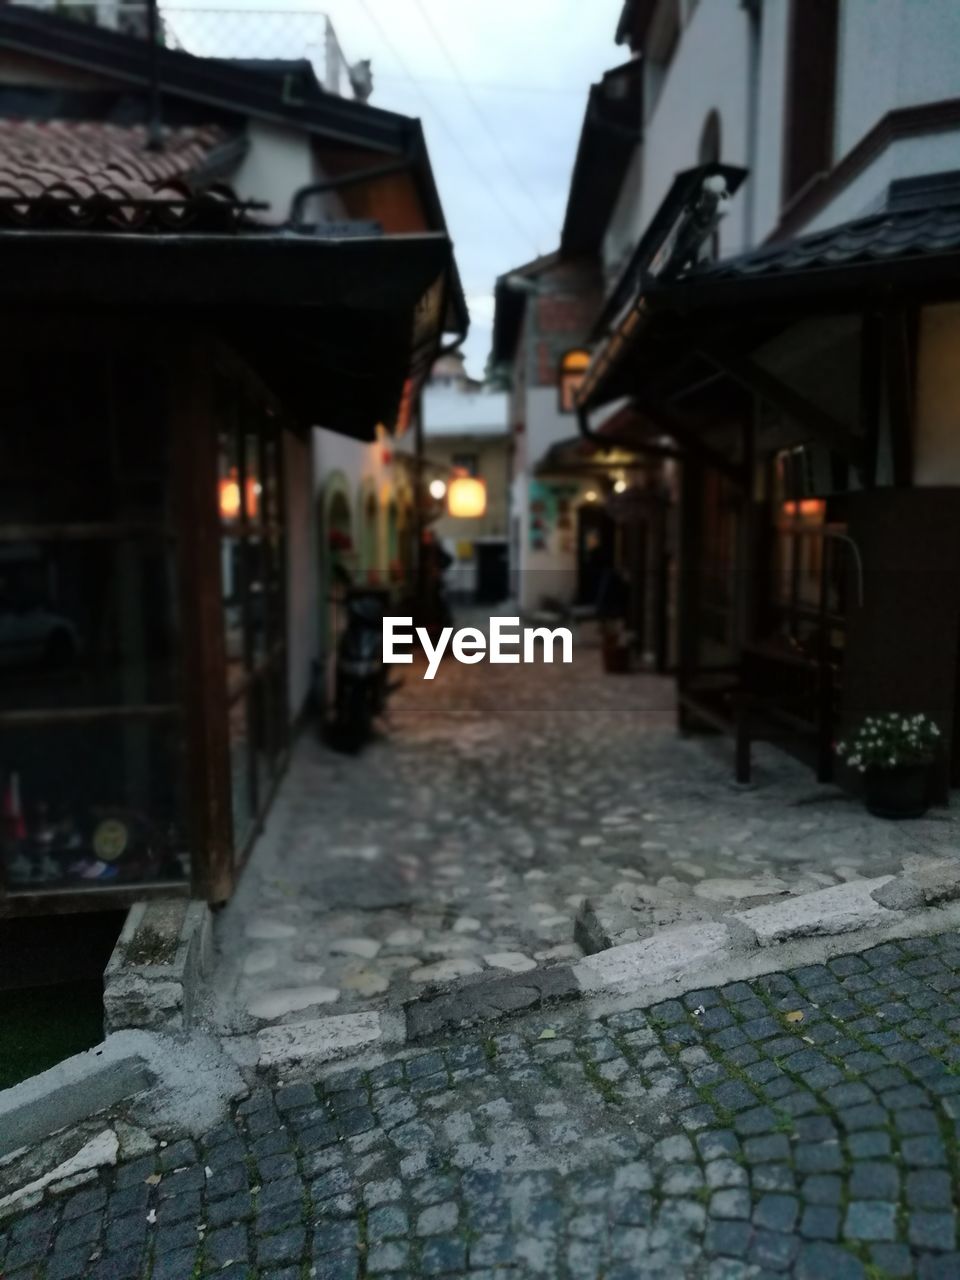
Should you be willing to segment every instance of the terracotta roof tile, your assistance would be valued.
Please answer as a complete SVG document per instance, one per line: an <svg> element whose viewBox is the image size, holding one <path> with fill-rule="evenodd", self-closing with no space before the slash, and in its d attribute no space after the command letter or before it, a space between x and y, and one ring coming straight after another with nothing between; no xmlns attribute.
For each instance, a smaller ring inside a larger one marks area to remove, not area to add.
<svg viewBox="0 0 960 1280"><path fill-rule="evenodd" d="M229 140L225 130L213 125L183 126L164 131L162 149L149 149L146 126L90 121L0 119L0 224L50 222L85 226L100 218L114 226L139 226L156 215L168 226L190 221L192 201L223 203L235 199L227 188L210 188L198 196L190 180L216 150Z"/></svg>

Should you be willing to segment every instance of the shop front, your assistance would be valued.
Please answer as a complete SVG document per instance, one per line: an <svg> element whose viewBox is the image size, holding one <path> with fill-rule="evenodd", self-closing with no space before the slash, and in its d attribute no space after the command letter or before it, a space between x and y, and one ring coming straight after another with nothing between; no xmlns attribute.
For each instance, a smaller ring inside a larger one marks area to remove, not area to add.
<svg viewBox="0 0 960 1280"><path fill-rule="evenodd" d="M416 391L441 338L451 248L443 235L341 241L253 230L207 236L33 230L0 234L0 386L4 398L0 448L0 915L110 909L155 896L193 896L215 903L227 899L263 820L287 760L292 720L287 690L295 597L316 597L315 578L292 570L288 549L290 442L307 441L317 421L359 439L374 439L378 423L394 424L405 386Z"/></svg>
<svg viewBox="0 0 960 1280"><path fill-rule="evenodd" d="M737 778L749 779L751 740L772 739L808 761L822 780L854 781L837 766L834 744L866 715L893 711L930 716L938 725L945 745L938 794L960 779L956 726L960 621L960 460L955 379L960 285L960 216L951 198L931 192L932 208L900 203L894 191L887 208L870 218L717 263L676 259L672 268L659 269L661 242L647 242L619 288L620 313L609 325L579 393L581 427L589 436L592 412L613 401L628 401L635 435L653 445L671 440L681 454L678 514L676 674L680 726L719 729L734 736ZM667 218L662 228L668 244L673 230Z"/></svg>

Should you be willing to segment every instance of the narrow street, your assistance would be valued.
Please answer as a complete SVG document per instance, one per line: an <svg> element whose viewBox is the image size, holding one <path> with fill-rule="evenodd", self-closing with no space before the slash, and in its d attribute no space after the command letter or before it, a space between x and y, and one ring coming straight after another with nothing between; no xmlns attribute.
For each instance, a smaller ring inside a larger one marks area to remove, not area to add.
<svg viewBox="0 0 960 1280"><path fill-rule="evenodd" d="M949 852L956 839L956 816L941 809L906 827L870 818L856 800L834 788L817 786L807 770L779 751L758 745L754 786L742 789L732 782L732 747L725 737L677 736L672 683L652 675L605 676L594 634L584 626L571 666L463 666L448 658L433 682L423 681L421 667L396 668L405 678L385 734L361 756L338 756L310 734L301 739L264 837L255 849L236 896L218 920L217 1008L213 1014L224 1030L245 1031L275 1021L297 1022L318 1014L402 1004L431 985L492 970L520 972L579 956L577 920L586 900L633 926L616 941L646 936L661 926L713 918L723 911L900 869L905 857Z"/></svg>

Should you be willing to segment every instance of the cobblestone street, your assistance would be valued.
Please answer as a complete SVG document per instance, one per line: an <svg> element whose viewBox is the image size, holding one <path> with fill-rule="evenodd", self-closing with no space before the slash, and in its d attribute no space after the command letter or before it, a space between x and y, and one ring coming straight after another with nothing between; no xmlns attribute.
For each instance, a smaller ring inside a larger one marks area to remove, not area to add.
<svg viewBox="0 0 960 1280"><path fill-rule="evenodd" d="M634 929L619 940L647 935L662 925L714 918L721 912L900 868L905 855L946 853L956 846L956 821L946 809L910 824L883 823L835 788L818 786L808 770L772 748L755 747L755 786L745 790L732 784L732 748L725 738L677 737L671 681L653 676L604 676L598 647L578 646L573 666L463 666L447 660L432 683L408 666L387 733L359 757L338 756L309 735L301 740L268 829L219 925L218 1021L225 1030L246 1031L272 1022L404 1002L434 983L491 970L520 972L579 956L574 930L583 900L614 906Z"/></svg>
<svg viewBox="0 0 960 1280"><path fill-rule="evenodd" d="M48 1201L0 1230L0 1264L5 1280L183 1280L222 1274L259 1280L356 1280L360 1277L500 1276L611 1280L793 1276L797 1280L953 1279L958 1275L956 1134L960 1115L960 937L951 934L884 945L818 965L591 1020L583 1006L539 1012L482 1034L460 1035L411 1053L251 1096L203 1142L180 1141L104 1175L100 1183Z"/></svg>

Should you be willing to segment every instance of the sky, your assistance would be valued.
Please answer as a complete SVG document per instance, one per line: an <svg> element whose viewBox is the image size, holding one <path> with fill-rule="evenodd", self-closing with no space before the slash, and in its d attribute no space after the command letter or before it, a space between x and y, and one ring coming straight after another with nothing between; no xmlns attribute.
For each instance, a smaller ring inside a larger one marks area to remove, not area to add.
<svg viewBox="0 0 960 1280"><path fill-rule="evenodd" d="M493 313L492 288L497 275L557 246L589 86L607 69L623 61L626 53L613 42L622 0L325 0L316 10L289 0L270 8L261 0L242 9L243 0L170 1L161 4L169 22L182 31L185 46L207 53L214 34L222 56L269 57L310 56L322 48L322 13L328 14L347 60L371 59L374 81L372 104L421 118L471 314L471 330L464 347L469 373L481 377L490 347Z"/></svg>

